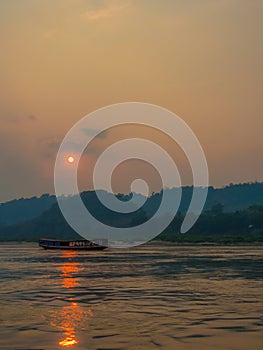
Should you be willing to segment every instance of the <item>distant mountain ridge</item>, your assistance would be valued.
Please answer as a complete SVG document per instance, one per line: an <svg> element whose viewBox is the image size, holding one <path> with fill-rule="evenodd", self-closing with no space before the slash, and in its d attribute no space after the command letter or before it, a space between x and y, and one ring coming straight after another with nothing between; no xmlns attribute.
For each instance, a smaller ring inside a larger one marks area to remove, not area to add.
<svg viewBox="0 0 263 350"><path fill-rule="evenodd" d="M16 199L0 204L0 226L5 226L33 219L37 217L47 210L51 208L57 201L55 195L43 194L42 196L38 197L24 198Z"/></svg>
<svg viewBox="0 0 263 350"><path fill-rule="evenodd" d="M68 239L76 239L80 237L67 223L62 214L56 201L50 208L37 217L23 222L18 222L11 225L0 227L0 241L19 241L23 240L28 241L35 241L44 236L47 238ZM81 193L81 197L84 204L90 212L98 221L114 227L130 227L135 226L147 220L147 217L142 209L137 210L134 212L125 214L113 212L101 204L94 191L89 191ZM69 197L64 199L70 201L73 199L74 204L74 198ZM127 200L126 196L123 200ZM115 195L108 195L114 197L114 196Z"/></svg>
<svg viewBox="0 0 263 350"><path fill-rule="evenodd" d="M263 205L263 183L259 183L231 184L222 188L217 188L209 187L207 199L205 206L205 210L211 209L215 205L219 203L223 205L223 211L228 212L245 209L252 205ZM57 201L55 195L44 194L40 197L22 198L6 202L0 204L0 227L8 226L22 222L33 220L51 208ZM143 206L143 210L149 215L152 215L158 207L161 199L161 193L153 193ZM193 188L190 186L182 187L182 198L179 210L183 213L187 212L192 195ZM119 194L118 197L127 200L132 196ZM142 195L135 194L135 201L141 202ZM173 211L172 204L167 206L167 211ZM172 191L178 191L178 189L165 189L172 195ZM88 191L92 193L94 191Z"/></svg>

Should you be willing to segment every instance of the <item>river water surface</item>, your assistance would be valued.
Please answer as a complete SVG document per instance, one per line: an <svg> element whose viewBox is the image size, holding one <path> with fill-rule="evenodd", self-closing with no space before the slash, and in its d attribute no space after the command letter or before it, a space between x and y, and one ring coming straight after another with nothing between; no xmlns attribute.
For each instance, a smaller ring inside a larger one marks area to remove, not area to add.
<svg viewBox="0 0 263 350"><path fill-rule="evenodd" d="M32 243L17 244L0 244L0 350L45 350L70 349L74 350L139 349L143 350L158 349L170 350L207 349L255 350L263 348L263 247L189 246L147 246L124 250L108 250L101 252L82 252L48 251L42 250Z"/></svg>

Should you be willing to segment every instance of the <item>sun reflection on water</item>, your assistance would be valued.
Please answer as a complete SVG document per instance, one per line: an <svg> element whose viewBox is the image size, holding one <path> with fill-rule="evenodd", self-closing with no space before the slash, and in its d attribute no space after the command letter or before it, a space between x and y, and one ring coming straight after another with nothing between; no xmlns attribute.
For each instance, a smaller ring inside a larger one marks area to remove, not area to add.
<svg viewBox="0 0 263 350"><path fill-rule="evenodd" d="M77 273L79 270L79 263L75 262L68 262L61 266L61 277L63 278L62 283L63 286L68 289L77 287L79 284L78 278L75 277L71 274ZM72 257L72 255L69 256Z"/></svg>
<svg viewBox="0 0 263 350"><path fill-rule="evenodd" d="M62 331L64 336L65 337L58 342L59 347L71 347L77 345L79 342L76 334L76 330L82 328L82 323L93 316L92 310L83 311L77 302L72 297L68 299L69 305L64 306L63 309L51 311L52 319L50 323L53 327ZM60 275L62 278L61 284L64 288L69 289L77 287L79 284L79 280L73 275L79 272L81 267L79 262L68 261L59 267ZM78 253L71 251L64 251L62 257L64 258L68 258L70 259L75 257Z"/></svg>
<svg viewBox="0 0 263 350"><path fill-rule="evenodd" d="M71 336L69 336L67 337L61 341L60 340L59 345L63 347L67 347L72 346L78 344L78 341Z"/></svg>

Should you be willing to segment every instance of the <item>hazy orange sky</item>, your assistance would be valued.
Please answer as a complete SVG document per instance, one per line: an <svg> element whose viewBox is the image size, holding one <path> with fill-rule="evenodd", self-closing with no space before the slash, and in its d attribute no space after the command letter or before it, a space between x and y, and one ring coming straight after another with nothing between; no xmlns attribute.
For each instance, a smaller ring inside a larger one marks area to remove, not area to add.
<svg viewBox="0 0 263 350"><path fill-rule="evenodd" d="M0 201L26 196L31 196L53 191L53 168L57 149L64 135L73 124L89 112L109 104L128 101L139 101L153 103L169 109L184 119L197 135L205 151L209 167L211 185L220 186L232 182L263 181L262 142L263 112L263 0L257 0L41 0L0 0L0 116L1 120L0 143L1 150L0 159ZM177 160L181 163L183 184L191 184L191 176L180 155ZM116 132L106 134L109 143L116 137ZM98 152L101 146L98 139ZM167 140L168 149L172 147Z"/></svg>

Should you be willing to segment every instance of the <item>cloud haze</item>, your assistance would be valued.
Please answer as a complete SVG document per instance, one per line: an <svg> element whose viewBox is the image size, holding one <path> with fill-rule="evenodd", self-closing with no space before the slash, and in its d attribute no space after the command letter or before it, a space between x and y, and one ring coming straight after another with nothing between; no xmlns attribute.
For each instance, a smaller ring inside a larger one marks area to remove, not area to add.
<svg viewBox="0 0 263 350"><path fill-rule="evenodd" d="M103 6L94 10L89 10L80 15L82 16L82 17L90 21L95 21L106 18L114 16L120 14L129 7L131 6L131 1L127 0L111 0L109 1L104 1Z"/></svg>
<svg viewBox="0 0 263 350"><path fill-rule="evenodd" d="M263 40L263 2L259 0L224 0L220 1L206 0L97 1L93 0L29 0L25 1L0 1L0 47L1 51L0 74L1 165L0 172L1 183L0 201L18 197L53 191L53 168L57 150L60 142L68 131L80 118L93 111L109 104L128 101L137 101L153 103L168 108L184 119L197 135L207 156L211 185L220 186L230 182L263 181L262 143ZM92 165L100 151L107 145L123 136L132 136L133 128L126 130L110 132L99 139L87 150L85 171L89 179ZM148 136L159 140L178 161L183 184L192 184L191 172L184 157L174 145L166 138L146 132ZM137 166L122 167L123 173L115 178L121 189L126 187L126 180Z"/></svg>

